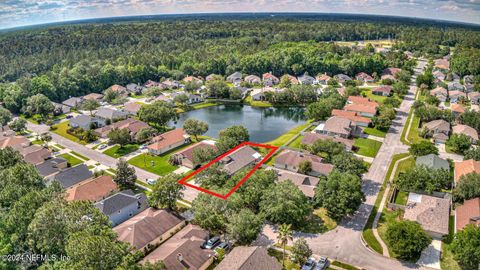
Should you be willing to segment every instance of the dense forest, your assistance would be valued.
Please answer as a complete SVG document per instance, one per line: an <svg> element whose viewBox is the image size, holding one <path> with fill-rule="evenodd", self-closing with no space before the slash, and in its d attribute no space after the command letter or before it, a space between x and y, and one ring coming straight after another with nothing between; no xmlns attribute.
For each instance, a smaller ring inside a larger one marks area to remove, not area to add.
<svg viewBox="0 0 480 270"><path fill-rule="evenodd" d="M219 15L203 17L190 16L160 20L120 21L45 26L0 33L0 88L0 100L6 103L15 103L33 94L41 93L55 101L92 92L100 92L112 84L141 83L149 79L157 80L164 77L181 78L185 75L229 74L235 71L258 75L270 71L277 75L288 73L298 75L307 72L312 75L325 72L331 74L343 73L353 75L360 71L371 73L378 72L390 65L411 70L412 64L401 52L381 54L366 50L360 51L336 45L330 41L351 41L392 38L396 40L395 48L425 54L433 58L445 55L454 47L464 53L454 54L452 61L453 71L463 75L480 73L478 57L474 58L480 51L480 32L478 27L472 26L450 25L390 19L369 19L366 15L356 19L328 18L309 16L263 16L251 18ZM10 104L15 108L21 105Z"/></svg>

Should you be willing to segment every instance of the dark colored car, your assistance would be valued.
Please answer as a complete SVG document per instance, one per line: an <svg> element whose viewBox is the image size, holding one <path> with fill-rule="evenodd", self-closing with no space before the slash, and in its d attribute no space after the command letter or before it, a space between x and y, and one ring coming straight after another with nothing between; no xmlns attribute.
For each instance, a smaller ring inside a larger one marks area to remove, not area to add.
<svg viewBox="0 0 480 270"><path fill-rule="evenodd" d="M220 244L220 237L213 237L204 242L201 247L204 249L212 249L216 247L216 246Z"/></svg>
<svg viewBox="0 0 480 270"><path fill-rule="evenodd" d="M309 258L307 262L302 266L301 270L314 270L314 268L316 264L315 260L313 258Z"/></svg>
<svg viewBox="0 0 480 270"><path fill-rule="evenodd" d="M317 264L315 270L323 270L327 269L329 262L327 258L325 257L320 257L320 259L319 259Z"/></svg>

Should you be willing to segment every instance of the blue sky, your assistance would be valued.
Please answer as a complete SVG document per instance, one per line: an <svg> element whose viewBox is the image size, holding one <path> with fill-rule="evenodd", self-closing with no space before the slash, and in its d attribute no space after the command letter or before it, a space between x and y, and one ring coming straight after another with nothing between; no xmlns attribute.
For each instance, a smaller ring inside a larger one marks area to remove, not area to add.
<svg viewBox="0 0 480 270"><path fill-rule="evenodd" d="M231 0L83 0L0 0L0 28L9 28L19 26L62 21L92 18L139 15L197 13L234 12L312 12L373 14L428 18L455 21L467 22L480 24L480 0L347 0L318 0L306 1L284 0L245 0L241 1Z"/></svg>

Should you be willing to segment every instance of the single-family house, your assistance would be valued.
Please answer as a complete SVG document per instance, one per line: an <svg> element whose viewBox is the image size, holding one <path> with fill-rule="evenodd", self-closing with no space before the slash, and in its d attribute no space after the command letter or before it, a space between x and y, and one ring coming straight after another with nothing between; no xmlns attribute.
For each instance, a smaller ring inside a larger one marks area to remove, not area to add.
<svg viewBox="0 0 480 270"><path fill-rule="evenodd" d="M124 119L128 117L128 113L122 110L120 110L115 108L107 107L101 107L95 112L95 117L98 118L106 123L109 121L112 122Z"/></svg>
<svg viewBox="0 0 480 270"><path fill-rule="evenodd" d="M214 259L215 251L210 249L202 249L201 246L209 237L209 233L195 225L189 224L150 253L139 263L143 264L149 262L153 264L159 261L162 261L167 269L172 270L182 270L186 269L193 270L205 270L213 263Z"/></svg>
<svg viewBox="0 0 480 270"><path fill-rule="evenodd" d="M315 195L315 189L319 182L319 178L312 176L299 173L283 169L271 167L267 169L272 170L276 173L278 182L290 181L299 188L299 189L307 198L313 199Z"/></svg>
<svg viewBox="0 0 480 270"><path fill-rule="evenodd" d="M264 85L270 87L279 83L279 78L272 74L272 72L267 72L269 73L265 73L262 75L262 79L264 83Z"/></svg>
<svg viewBox="0 0 480 270"><path fill-rule="evenodd" d="M137 115L138 112L143 105L143 104L135 102L130 102L125 104L123 110L129 114L132 115Z"/></svg>
<svg viewBox="0 0 480 270"><path fill-rule="evenodd" d="M464 84L465 90L466 93L470 93L475 91L475 85L473 84Z"/></svg>
<svg viewBox="0 0 480 270"><path fill-rule="evenodd" d="M147 208L147 209L139 213L133 217L113 228L113 230L118 234L118 240L129 244L137 250L148 252L153 247L155 247L169 238L178 231L185 225L185 220L183 220L168 210L161 209Z"/></svg>
<svg viewBox="0 0 480 270"><path fill-rule="evenodd" d="M242 81L242 75L241 73L237 71L232 74L228 76L227 76L226 80L229 82L234 83L238 83Z"/></svg>
<svg viewBox="0 0 480 270"><path fill-rule="evenodd" d="M65 194L66 192L65 199L68 201L89 201L93 203L97 202L106 198L114 193L118 190L118 187L110 175L102 175L81 182L66 189Z"/></svg>
<svg viewBox="0 0 480 270"><path fill-rule="evenodd" d="M62 157L59 156L57 157L45 160L44 162L36 165L35 166L40 175L45 178L53 176L61 170L68 168L68 164L67 160Z"/></svg>
<svg viewBox="0 0 480 270"><path fill-rule="evenodd" d="M475 129L469 126L460 124L458 125L453 126L452 131L453 134L463 134L470 138L473 144L476 144L479 138L478 133Z"/></svg>
<svg viewBox="0 0 480 270"><path fill-rule="evenodd" d="M349 104L345 105L343 109L346 111L354 112L358 114L360 116L369 117L371 118L375 116L377 112L378 105L379 104L374 102L371 102L367 103L357 103Z"/></svg>
<svg viewBox="0 0 480 270"><path fill-rule="evenodd" d="M123 86L116 84L111 86L105 91L105 92L109 90L114 92L121 96L128 96L128 90Z"/></svg>
<svg viewBox="0 0 480 270"><path fill-rule="evenodd" d="M337 93L338 93L342 96L346 96L347 92L346 94L346 88L344 87L340 87L336 88Z"/></svg>
<svg viewBox="0 0 480 270"><path fill-rule="evenodd" d="M50 158L51 158L51 152L49 149L39 145L30 145L28 146L15 149L19 151L19 152L23 157L24 161L33 165L36 165L42 163L46 160Z"/></svg>
<svg viewBox="0 0 480 270"><path fill-rule="evenodd" d="M450 134L450 123L442 119L437 119L439 120L434 120L427 123L424 123L422 127L424 130L424 132L428 132L428 133L433 139L435 143L445 143L448 138Z"/></svg>
<svg viewBox="0 0 480 270"><path fill-rule="evenodd" d="M137 120L133 118L127 118L127 119L116 122L107 126L102 127L94 130L94 133L98 136L103 138L107 138L109 133L113 130L116 129L127 129L132 137L132 138L141 130L149 127L149 125L143 121Z"/></svg>
<svg viewBox="0 0 480 270"><path fill-rule="evenodd" d="M88 100L101 101L104 96L103 94L95 93L91 93L89 94L88 94L82 97L83 100Z"/></svg>
<svg viewBox="0 0 480 270"><path fill-rule="evenodd" d="M189 82L193 82L197 84L198 85L199 85L203 84L203 80L199 78L192 76L188 76L184 78L183 77L183 81L187 83Z"/></svg>
<svg viewBox="0 0 480 270"><path fill-rule="evenodd" d="M298 80L300 84L305 85L312 85L316 82L314 77L308 75L308 73L306 73L303 75L298 77Z"/></svg>
<svg viewBox="0 0 480 270"><path fill-rule="evenodd" d="M441 239L443 236L448 234L450 211L450 200L448 199L414 193L410 192L408 196L407 204L405 210L403 218L407 220L415 221L431 236L436 239Z"/></svg>
<svg viewBox="0 0 480 270"><path fill-rule="evenodd" d="M435 96L439 101L444 102L446 101L448 97L448 93L447 89L444 88L440 86L437 87L430 91L430 95Z"/></svg>
<svg viewBox="0 0 480 270"><path fill-rule="evenodd" d="M305 153L299 151L289 150L284 150L275 158L275 162L274 166L277 168L283 169L295 172L300 172L300 164L304 162L310 162L311 166L311 171L305 173L314 176L321 176L319 175L327 176L333 169L333 165L331 164L322 163L322 158L313 154Z"/></svg>
<svg viewBox="0 0 480 270"><path fill-rule="evenodd" d="M475 226L480 227L480 197L469 199L470 200L465 200L463 204L455 208L455 232L457 232L464 229L466 226L471 224Z"/></svg>
<svg viewBox="0 0 480 270"><path fill-rule="evenodd" d="M438 82L444 81L446 77L446 74L441 71L437 70L435 71L433 71L432 74L433 76L437 81Z"/></svg>
<svg viewBox="0 0 480 270"><path fill-rule="evenodd" d="M373 89L372 90L372 94L382 96L389 96L391 95L393 90L392 86L388 85L381 85L383 86L376 87Z"/></svg>
<svg viewBox="0 0 480 270"><path fill-rule="evenodd" d="M51 181L49 180L56 181L65 189L69 188L81 182L91 178L93 175L92 173L85 164L81 164L76 166L68 168L59 172L53 176L54 177L46 181L49 182Z"/></svg>
<svg viewBox="0 0 480 270"><path fill-rule="evenodd" d="M435 59L434 62L434 69L444 71L448 71L449 69L449 61L447 59L441 58L443 59Z"/></svg>
<svg viewBox="0 0 480 270"><path fill-rule="evenodd" d="M245 83L246 82L252 84L261 84L261 78L255 75L249 75L244 78Z"/></svg>
<svg viewBox="0 0 480 270"><path fill-rule="evenodd" d="M343 84L347 81L349 81L353 79L347 75L343 74L338 74L334 76L334 79L339 83Z"/></svg>
<svg viewBox="0 0 480 270"><path fill-rule="evenodd" d="M313 130L318 133L323 134L334 137L349 138L353 135L358 133L356 125L350 120L344 117L336 116L332 116L323 123L320 124Z"/></svg>
<svg viewBox="0 0 480 270"><path fill-rule="evenodd" d="M173 155L173 159L174 159L176 164L187 167L191 169L193 169L200 165L194 161L194 151L200 151L196 149L198 149L209 148L215 151L216 149L215 145L215 141L211 140L206 140L199 142L188 147L178 152L177 152Z"/></svg>
<svg viewBox="0 0 480 270"><path fill-rule="evenodd" d="M262 156L252 148L249 146L244 146L223 157L219 162L220 166L221 166L222 170L226 171L230 175L232 175L243 168L255 163L260 160L261 160Z"/></svg>
<svg viewBox="0 0 480 270"><path fill-rule="evenodd" d="M265 247L255 246L238 246L233 249L218 265L214 270L252 270L256 269L267 270L279 270L283 269L282 265L278 261L276 258L269 255Z"/></svg>
<svg viewBox="0 0 480 270"><path fill-rule="evenodd" d="M429 168L434 169L440 170L441 169L445 170L450 171L450 165L448 161L439 157L438 155L432 154L428 154L430 155L421 156L416 158L416 165L419 166L425 166Z"/></svg>
<svg viewBox="0 0 480 270"><path fill-rule="evenodd" d="M78 97L71 97L68 99L63 101L62 104L71 108L75 108L79 106L82 102L82 99Z"/></svg>
<svg viewBox="0 0 480 270"><path fill-rule="evenodd" d="M69 122L69 126L73 128L80 128L84 130L89 130L93 128L96 128L101 127L105 125L105 121L99 118L90 116L89 115L85 115L81 114L83 115L78 115L70 120Z"/></svg>
<svg viewBox="0 0 480 270"><path fill-rule="evenodd" d="M472 75L465 75L463 78L464 84L473 84L475 83L474 76Z"/></svg>
<svg viewBox="0 0 480 270"><path fill-rule="evenodd" d="M459 182L462 176L471 173L475 173L480 174L480 161L476 161L472 159L468 159L470 160L459 161L461 162L455 162L454 169L454 179L455 183Z"/></svg>
<svg viewBox="0 0 480 270"><path fill-rule="evenodd" d="M132 83L126 85L126 90L127 88L128 93L139 94L143 93L144 87L138 84Z"/></svg>
<svg viewBox="0 0 480 270"><path fill-rule="evenodd" d="M328 81L332 78L326 74L318 74L316 77L317 82L322 85L327 85Z"/></svg>
<svg viewBox="0 0 480 270"><path fill-rule="evenodd" d="M296 85L300 83L298 79L296 77L289 74L287 74L283 76L287 76L287 77L292 85Z"/></svg>
<svg viewBox="0 0 480 270"><path fill-rule="evenodd" d="M63 104L52 102L52 104L54 107L54 115L66 114L71 112L71 107L67 106Z"/></svg>
<svg viewBox="0 0 480 270"><path fill-rule="evenodd" d="M462 104L452 103L450 107L451 112L452 112L455 117L459 117L461 114L465 113L465 108L461 105Z"/></svg>
<svg viewBox="0 0 480 270"><path fill-rule="evenodd" d="M166 87L164 88L176 89L181 87L181 83L179 81L170 79L169 77L168 79L162 82L162 84Z"/></svg>
<svg viewBox="0 0 480 270"><path fill-rule="evenodd" d="M153 138L151 144L147 146L148 151L153 154L158 155L162 154L170 150L190 142L190 136L185 132L183 128L179 128L166 132Z"/></svg>
<svg viewBox="0 0 480 270"><path fill-rule="evenodd" d="M211 74L207 76L206 76L205 80L208 81L214 80L217 76L221 76L216 74Z"/></svg>
<svg viewBox="0 0 480 270"><path fill-rule="evenodd" d="M259 101L266 101L265 92L263 88L255 88L250 92L250 96L252 97L252 100Z"/></svg>
<svg viewBox="0 0 480 270"><path fill-rule="evenodd" d="M136 194L131 190L124 190L95 203L94 206L96 207L106 215L112 223L113 228L114 227L131 218L132 217L148 208L147 198L144 193L140 193Z"/></svg>
<svg viewBox="0 0 480 270"><path fill-rule="evenodd" d="M0 137L0 149L4 149L8 147L12 148L17 149L29 146L32 143L26 137L20 136L10 135L12 136L4 136L3 133Z"/></svg>
<svg viewBox="0 0 480 270"><path fill-rule="evenodd" d="M472 104L476 104L476 105L480 104L480 92L472 92L468 93L468 98Z"/></svg>
<svg viewBox="0 0 480 270"><path fill-rule="evenodd" d="M203 102L204 99L199 95L195 94L188 94L188 99L187 104L193 104L201 102Z"/></svg>
<svg viewBox="0 0 480 270"><path fill-rule="evenodd" d="M161 83L153 81L154 80L148 80L142 85L146 88L155 87L160 87Z"/></svg>
<svg viewBox="0 0 480 270"><path fill-rule="evenodd" d="M364 83L370 83L374 82L374 78L368 74L364 72L361 72L359 73L355 76L356 80Z"/></svg>
<svg viewBox="0 0 480 270"><path fill-rule="evenodd" d="M390 67L388 68L387 68L382 71L382 75L389 75L396 76L394 75L402 70L400 68Z"/></svg>
<svg viewBox="0 0 480 270"><path fill-rule="evenodd" d="M354 141L350 139L347 139L339 137L332 137L327 135L321 134L314 132L308 132L303 135L301 142L301 144L307 145L311 145L312 144L318 140L331 140L335 142L340 143L344 145L346 150L351 151L353 147L354 143Z"/></svg>
<svg viewBox="0 0 480 270"><path fill-rule="evenodd" d="M348 119L355 123L358 126L368 127L372 122L372 120L370 118L361 116L356 113L356 112L333 109L331 115L334 116L340 116Z"/></svg>
<svg viewBox="0 0 480 270"><path fill-rule="evenodd" d="M461 91L455 90L451 91L449 91L449 98L451 103L456 103L460 101L461 100L467 100L467 97L465 93Z"/></svg>
<svg viewBox="0 0 480 270"><path fill-rule="evenodd" d="M453 91L457 90L460 91L465 92L465 88L464 85L463 85L458 81L452 81L454 82L449 82L447 83L448 89L449 91Z"/></svg>

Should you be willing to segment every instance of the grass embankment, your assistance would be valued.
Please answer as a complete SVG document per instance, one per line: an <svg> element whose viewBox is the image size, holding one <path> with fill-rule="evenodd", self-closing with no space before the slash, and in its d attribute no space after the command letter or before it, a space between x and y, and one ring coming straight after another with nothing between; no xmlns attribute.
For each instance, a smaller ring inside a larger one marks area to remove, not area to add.
<svg viewBox="0 0 480 270"><path fill-rule="evenodd" d="M104 151L103 153L109 156L114 158L118 158L126 155L136 151L139 149L139 145L137 144L128 144L122 147L120 145L116 145Z"/></svg>
<svg viewBox="0 0 480 270"><path fill-rule="evenodd" d="M53 126L53 127L52 133L53 132L63 137L72 141L86 146L87 142L79 139L76 137L72 135L67 133L67 129L69 128L69 121L65 121Z"/></svg>
<svg viewBox="0 0 480 270"><path fill-rule="evenodd" d="M304 129L311 124L309 120L307 123L300 125L291 129L277 138L271 141L264 143L267 144L279 147L284 145L290 140L298 134Z"/></svg>
<svg viewBox="0 0 480 270"><path fill-rule="evenodd" d="M377 154L382 144L381 142L375 140L362 138L356 138L354 144L354 146L358 149L356 153L363 156L370 157L375 157Z"/></svg>
<svg viewBox="0 0 480 270"><path fill-rule="evenodd" d="M343 269L350 270L360 270L360 269L351 265L337 261L333 261L331 264L335 266L339 267Z"/></svg>
<svg viewBox="0 0 480 270"><path fill-rule="evenodd" d="M378 194L372 210L363 231L363 238L369 247L378 253L383 255L383 249L382 247L373 234L372 228L375 217L384 194L387 182L391 175L393 171L394 165L397 161L408 156L409 156L409 153L398 154L393 157L389 167L383 184L382 185Z"/></svg>
<svg viewBox="0 0 480 270"><path fill-rule="evenodd" d="M254 101L251 96L247 96L243 102L253 107L272 107L272 104L268 102L262 101Z"/></svg>
<svg viewBox="0 0 480 270"><path fill-rule="evenodd" d="M77 165L83 163L83 161L67 153L59 155L59 156L67 160L67 163L72 167Z"/></svg>
<svg viewBox="0 0 480 270"><path fill-rule="evenodd" d="M170 164L169 161L170 157L176 152L190 145L185 145L173 149L167 152L157 156L149 153L144 153L134 157L127 162L134 166L135 166L161 176L167 175L177 169L177 167Z"/></svg>

